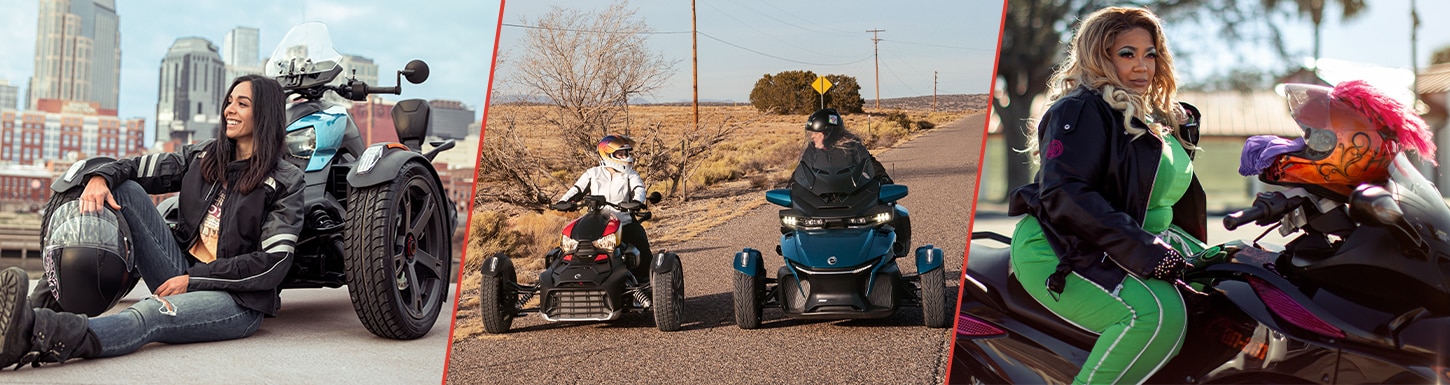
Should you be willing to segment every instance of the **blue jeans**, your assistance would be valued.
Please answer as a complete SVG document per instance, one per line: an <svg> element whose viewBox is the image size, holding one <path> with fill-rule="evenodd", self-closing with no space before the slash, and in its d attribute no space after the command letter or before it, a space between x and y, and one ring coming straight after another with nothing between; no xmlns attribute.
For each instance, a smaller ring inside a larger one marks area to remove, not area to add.
<svg viewBox="0 0 1450 385"><path fill-rule="evenodd" d="M89 319L89 327L96 335L102 347L101 358L131 353L149 342L186 343L235 339L250 336L259 328L263 316L261 312L238 306L228 293L220 291L196 291L161 298L148 298L117 314ZM132 239L132 252L143 280L153 293L166 280L185 274L190 263L175 241L169 228L143 188L134 182L128 181L112 188L112 194L120 206L129 227ZM162 300L169 302L171 306L165 306Z"/></svg>

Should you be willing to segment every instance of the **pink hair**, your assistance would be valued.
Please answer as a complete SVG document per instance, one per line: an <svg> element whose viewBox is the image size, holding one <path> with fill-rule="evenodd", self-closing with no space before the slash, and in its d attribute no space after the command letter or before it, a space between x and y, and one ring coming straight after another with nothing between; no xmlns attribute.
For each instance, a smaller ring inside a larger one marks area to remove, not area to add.
<svg viewBox="0 0 1450 385"><path fill-rule="evenodd" d="M1355 80L1340 83L1334 87L1331 97L1346 103L1365 116L1393 131L1397 142L1406 147L1415 151L1421 159L1436 165L1436 146L1432 138L1432 134L1423 120L1409 108L1362 80Z"/></svg>

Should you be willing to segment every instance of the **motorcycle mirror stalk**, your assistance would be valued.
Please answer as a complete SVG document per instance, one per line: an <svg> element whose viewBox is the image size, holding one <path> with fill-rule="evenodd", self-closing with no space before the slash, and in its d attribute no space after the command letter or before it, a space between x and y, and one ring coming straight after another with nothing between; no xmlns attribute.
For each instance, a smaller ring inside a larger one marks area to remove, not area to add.
<svg viewBox="0 0 1450 385"><path fill-rule="evenodd" d="M396 85L391 87L374 87L356 79L354 68L353 77L349 78L346 85L337 89L340 94L349 100L360 101L365 101L368 94L389 94L400 95L402 80L406 78L411 84L420 84L428 79L430 72L428 65L422 60L414 59L405 65L404 69L397 71Z"/></svg>

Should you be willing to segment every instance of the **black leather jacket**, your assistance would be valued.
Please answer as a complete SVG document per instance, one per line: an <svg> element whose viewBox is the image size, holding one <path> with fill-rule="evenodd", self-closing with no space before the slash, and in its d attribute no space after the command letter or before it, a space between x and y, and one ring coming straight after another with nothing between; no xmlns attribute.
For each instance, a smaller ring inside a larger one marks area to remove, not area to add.
<svg viewBox="0 0 1450 385"><path fill-rule="evenodd" d="M1009 215L1031 214L1038 219L1049 242L1061 260L1057 276L1064 276L1069 269L1109 291L1114 291L1128 273L1148 278L1170 247L1142 228L1163 148L1162 141L1149 133L1135 139L1123 130L1123 112L1113 109L1102 97L1100 91L1080 87L1053 103L1038 128L1039 143L1044 143L1043 161L1034 183L1017 188L1010 193ZM1204 192L1195 174L1186 193L1173 207L1173 223L1200 240L1205 240L1207 231ZM1178 128L1184 138L1197 145L1200 113L1193 106L1183 103L1192 119Z"/></svg>
<svg viewBox="0 0 1450 385"><path fill-rule="evenodd" d="M245 195L233 189L222 204L222 219L215 260L210 263L193 263L187 272L190 276L187 291L216 290L227 291L240 306L274 316L280 305L278 288L290 269L293 255L303 223L303 171L285 160L275 159L277 166L263 184ZM90 173L105 178L111 187L129 180L136 182L151 194L178 192L179 222L171 231L183 254L191 248L210 207L222 189L219 184L206 182L202 176L200 159L206 155L204 150L210 141L185 146L176 152L151 154L119 160L102 166ZM229 165L229 173L238 171L248 161L237 161ZM237 179L229 174L229 181Z"/></svg>

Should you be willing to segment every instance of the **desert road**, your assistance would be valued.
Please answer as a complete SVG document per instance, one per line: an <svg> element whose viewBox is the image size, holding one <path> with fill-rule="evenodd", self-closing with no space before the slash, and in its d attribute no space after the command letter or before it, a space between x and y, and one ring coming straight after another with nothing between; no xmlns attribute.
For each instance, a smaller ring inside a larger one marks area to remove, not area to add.
<svg viewBox="0 0 1450 385"><path fill-rule="evenodd" d="M733 322L731 256L746 246L762 250L771 277L784 260L772 251L779 240L778 207L766 204L674 248L681 255L685 276L684 323L681 331L666 333L655 329L651 313L630 314L610 323L547 323L535 314L514 320L511 333L467 338L454 344L446 379L452 384L505 383L943 383L948 356L950 329L932 329L922 326L921 308L902 308L890 318L853 321L798 321L784 318L779 309L766 309L760 329L742 331ZM953 122L877 156L897 183L908 185L911 194L900 202L912 212L914 246L933 243L945 251L948 303L955 304L958 291L954 277L960 277L985 116L978 114ZM915 273L913 259L899 258L904 273ZM477 306L459 309L477 318Z"/></svg>

